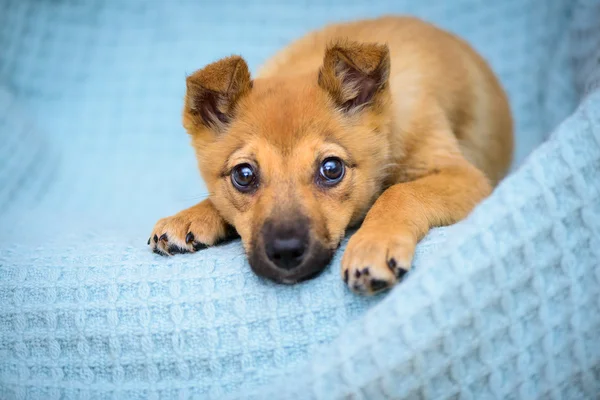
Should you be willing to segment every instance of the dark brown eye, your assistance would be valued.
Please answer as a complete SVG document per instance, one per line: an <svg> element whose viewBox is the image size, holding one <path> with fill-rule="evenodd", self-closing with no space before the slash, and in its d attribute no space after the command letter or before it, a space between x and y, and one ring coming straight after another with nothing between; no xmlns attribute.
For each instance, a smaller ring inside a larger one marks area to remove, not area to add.
<svg viewBox="0 0 600 400"><path fill-rule="evenodd" d="M257 176L253 168L250 164L241 164L234 167L231 174L231 181L235 188L242 192L247 192L253 190L257 186L258 182Z"/></svg>
<svg viewBox="0 0 600 400"><path fill-rule="evenodd" d="M337 184L343 179L345 171L344 163L340 159L336 157L331 157L324 160L321 164L319 172L319 183L328 186L332 186Z"/></svg>

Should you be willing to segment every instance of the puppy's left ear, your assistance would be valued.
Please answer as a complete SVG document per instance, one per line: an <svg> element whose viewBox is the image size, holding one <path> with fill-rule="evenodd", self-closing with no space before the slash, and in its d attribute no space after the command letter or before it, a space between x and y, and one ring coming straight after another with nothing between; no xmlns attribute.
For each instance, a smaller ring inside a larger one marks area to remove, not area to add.
<svg viewBox="0 0 600 400"><path fill-rule="evenodd" d="M238 56L231 56L212 63L188 77L186 81L187 87L184 110L184 126L188 129L192 127L206 127L217 133L224 131L235 115L237 104L241 98L251 91L252 85L249 69L243 58Z"/></svg>
<svg viewBox="0 0 600 400"><path fill-rule="evenodd" d="M377 95L387 87L390 68L390 59L388 46L369 43L361 43L346 41L331 44L326 50L322 67L319 72L318 84L329 93L332 98L340 108L347 112L359 109L366 105L373 103Z"/></svg>

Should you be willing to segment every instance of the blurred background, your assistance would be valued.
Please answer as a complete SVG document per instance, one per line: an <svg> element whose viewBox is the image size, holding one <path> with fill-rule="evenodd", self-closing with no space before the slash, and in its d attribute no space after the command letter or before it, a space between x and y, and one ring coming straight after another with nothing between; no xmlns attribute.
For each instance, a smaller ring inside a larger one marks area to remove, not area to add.
<svg viewBox="0 0 600 400"><path fill-rule="evenodd" d="M67 242L92 233L102 235L117 231L135 246L143 246L155 221L200 201L207 193L197 171L194 156L180 121L186 75L230 53L243 55L253 71L272 54L295 38L326 23L396 13L417 15L463 37L482 53L499 76L510 97L517 131L516 167L575 106L577 93L570 70L565 65L570 38L563 35L571 18L569 0L508 0L493 3L487 0L425 1L408 0L382 1L343 0L263 1L21 0L0 0L0 221L4 221L0 239L18 242L57 240Z"/></svg>

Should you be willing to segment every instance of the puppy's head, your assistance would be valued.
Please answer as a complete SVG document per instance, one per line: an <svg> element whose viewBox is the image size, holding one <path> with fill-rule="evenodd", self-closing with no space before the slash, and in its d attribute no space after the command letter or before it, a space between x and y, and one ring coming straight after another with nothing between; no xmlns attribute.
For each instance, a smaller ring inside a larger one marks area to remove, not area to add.
<svg viewBox="0 0 600 400"><path fill-rule="evenodd" d="M380 191L389 154L388 134L390 99L388 84L389 66L389 52L386 46L345 42L331 45L326 50L321 68L313 73L299 75L292 72L282 77L251 80L247 65L241 57L234 56L217 61L188 77L183 120L195 148L200 170L210 192L210 198L225 220L234 226L241 237L251 265L256 273L279 282L291 283L306 279L321 272L328 263L349 225L360 221Z"/></svg>

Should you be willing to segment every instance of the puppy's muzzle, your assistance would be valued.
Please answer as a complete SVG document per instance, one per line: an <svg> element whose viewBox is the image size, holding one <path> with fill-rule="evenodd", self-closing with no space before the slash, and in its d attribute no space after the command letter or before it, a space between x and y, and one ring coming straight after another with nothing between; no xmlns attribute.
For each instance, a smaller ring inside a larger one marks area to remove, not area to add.
<svg viewBox="0 0 600 400"><path fill-rule="evenodd" d="M316 276L327 266L332 256L332 251L323 246L318 240L311 236L309 219L300 217L292 220L279 221L272 219L266 221L263 226L255 243L250 259L250 263L253 269L257 274L281 283L295 283Z"/></svg>
<svg viewBox="0 0 600 400"><path fill-rule="evenodd" d="M308 231L304 229L298 230L283 230L270 233L271 238L265 242L265 252L270 261L278 268L286 270L290 270L295 268L302 264L308 249Z"/></svg>

